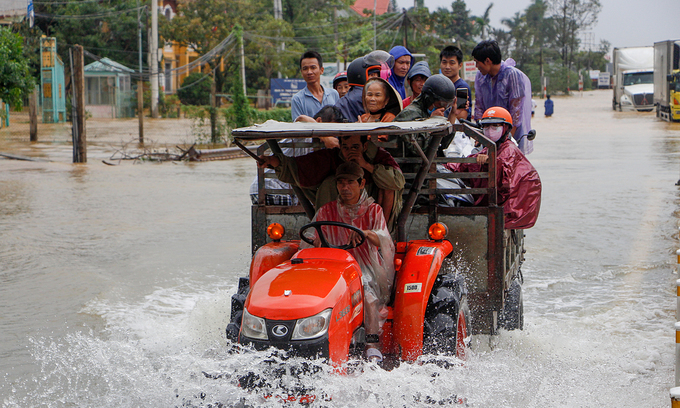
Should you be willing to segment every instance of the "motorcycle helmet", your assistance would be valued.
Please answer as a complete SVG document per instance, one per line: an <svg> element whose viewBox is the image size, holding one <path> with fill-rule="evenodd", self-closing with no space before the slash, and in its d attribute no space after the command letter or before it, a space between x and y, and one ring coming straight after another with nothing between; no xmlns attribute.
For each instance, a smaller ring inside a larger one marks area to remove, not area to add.
<svg viewBox="0 0 680 408"><path fill-rule="evenodd" d="M449 78L441 74L435 74L428 78L424 84L422 89L421 94L431 97L434 101L439 100L450 103L456 98L456 90L454 85Z"/></svg>
<svg viewBox="0 0 680 408"><path fill-rule="evenodd" d="M367 72L365 64L364 57L359 57L352 61L349 65L347 69L347 81L350 86L356 86L363 87L365 84L367 76Z"/></svg>
<svg viewBox="0 0 680 408"><path fill-rule="evenodd" d="M387 80L392 74L392 70L395 61L393 56L387 52L382 50L375 50L365 56L366 64L368 65L367 70L367 78L368 76L368 71L374 69L379 70L379 75L381 79Z"/></svg>
<svg viewBox="0 0 680 408"><path fill-rule="evenodd" d="M334 79L333 80L332 87L335 89L338 82L345 81L347 81L348 78L346 70L335 75Z"/></svg>
<svg viewBox="0 0 680 408"><path fill-rule="evenodd" d="M513 125L512 118L509 112L505 108L499 107L491 107L485 111L482 117L479 122L482 126L490 124L508 124L512 129Z"/></svg>

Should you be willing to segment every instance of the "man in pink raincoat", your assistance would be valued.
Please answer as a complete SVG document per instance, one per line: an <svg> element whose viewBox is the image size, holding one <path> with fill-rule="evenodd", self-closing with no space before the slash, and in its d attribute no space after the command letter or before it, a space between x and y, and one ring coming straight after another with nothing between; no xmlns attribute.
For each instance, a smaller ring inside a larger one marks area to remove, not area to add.
<svg viewBox="0 0 680 408"><path fill-rule="evenodd" d="M361 268L364 291L364 325L366 332L366 356L372 361L382 361L382 356L378 344L381 327L387 316L386 306L390 298L395 274L393 261L395 248L389 233L382 209L364 190L365 183L364 172L361 166L353 162L345 162L336 169L336 180L338 192L337 200L329 202L319 209L313 221L336 221L352 225L360 229L366 235L366 243L348 250L356 260ZM355 245L360 242L359 234L346 228L326 226L321 228L327 241L332 245L338 246L349 244Z"/></svg>

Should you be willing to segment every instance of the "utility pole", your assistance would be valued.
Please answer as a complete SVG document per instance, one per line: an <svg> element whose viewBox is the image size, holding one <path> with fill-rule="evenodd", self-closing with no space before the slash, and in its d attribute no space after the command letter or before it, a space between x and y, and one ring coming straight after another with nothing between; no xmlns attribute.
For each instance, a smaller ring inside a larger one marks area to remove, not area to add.
<svg viewBox="0 0 680 408"><path fill-rule="evenodd" d="M73 146L73 163L87 163L87 158L86 134L85 123L85 105L84 74L84 68L83 47L79 45L74 45L71 51L73 102L72 114Z"/></svg>
<svg viewBox="0 0 680 408"><path fill-rule="evenodd" d="M282 20L282 0L274 0L274 16L276 20ZM285 49L285 42L281 41L280 49L281 53L283 53ZM278 78L282 78L282 75L279 69L278 74ZM279 34L280 36L280 32L279 30ZM279 63L279 67L280 69L280 65Z"/></svg>
<svg viewBox="0 0 680 408"><path fill-rule="evenodd" d="M403 46L408 49L408 28L409 22L408 15L405 9L403 9L404 19L403 25L404 27L404 35Z"/></svg>
<svg viewBox="0 0 680 408"><path fill-rule="evenodd" d="M334 54L336 61L336 68L337 72L340 72L340 62L338 56L337 58L338 46L338 36L337 15L337 5L333 5L334 12L333 13L334 36Z"/></svg>
<svg viewBox="0 0 680 408"><path fill-rule="evenodd" d="M144 143L144 136L143 123L144 119L143 98L143 77L142 72L143 68L142 49L142 33L141 12L139 0L137 0L137 4L138 8L137 12L138 22L138 36L139 70L139 75L137 83L138 113L138 131L139 135L138 137L140 145Z"/></svg>
<svg viewBox="0 0 680 408"><path fill-rule="evenodd" d="M149 43L149 56L151 91L151 116L154 118L158 118L158 99L159 95L158 78L158 9L157 0L151 0L151 7L152 5L151 14L152 18L151 37Z"/></svg>
<svg viewBox="0 0 680 408"><path fill-rule="evenodd" d="M239 40L240 47L241 67L241 72L243 91L247 99L246 83L245 70L245 57L244 50L243 31L241 27L239 27L237 32Z"/></svg>
<svg viewBox="0 0 680 408"><path fill-rule="evenodd" d="M374 13L373 17L374 35L374 45L373 49L376 50L377 48L377 0L374 0Z"/></svg>

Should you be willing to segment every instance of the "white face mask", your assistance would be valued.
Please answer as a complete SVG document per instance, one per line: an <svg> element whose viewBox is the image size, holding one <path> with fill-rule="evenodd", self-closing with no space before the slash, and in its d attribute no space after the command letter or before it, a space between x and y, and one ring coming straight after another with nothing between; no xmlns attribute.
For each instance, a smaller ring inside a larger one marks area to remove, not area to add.
<svg viewBox="0 0 680 408"><path fill-rule="evenodd" d="M502 137L504 128L502 124L498 126L488 126L484 127L484 135L488 138L494 142L496 142Z"/></svg>

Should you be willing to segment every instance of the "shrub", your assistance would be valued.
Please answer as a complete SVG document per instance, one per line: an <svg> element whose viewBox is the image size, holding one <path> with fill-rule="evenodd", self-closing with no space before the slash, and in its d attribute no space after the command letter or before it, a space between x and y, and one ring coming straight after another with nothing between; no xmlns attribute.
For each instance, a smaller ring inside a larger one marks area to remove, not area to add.
<svg viewBox="0 0 680 408"><path fill-rule="evenodd" d="M212 77L206 74L200 73L192 73L186 77L182 83L182 87L177 90L177 95L183 105L210 105L210 97L212 82Z"/></svg>

